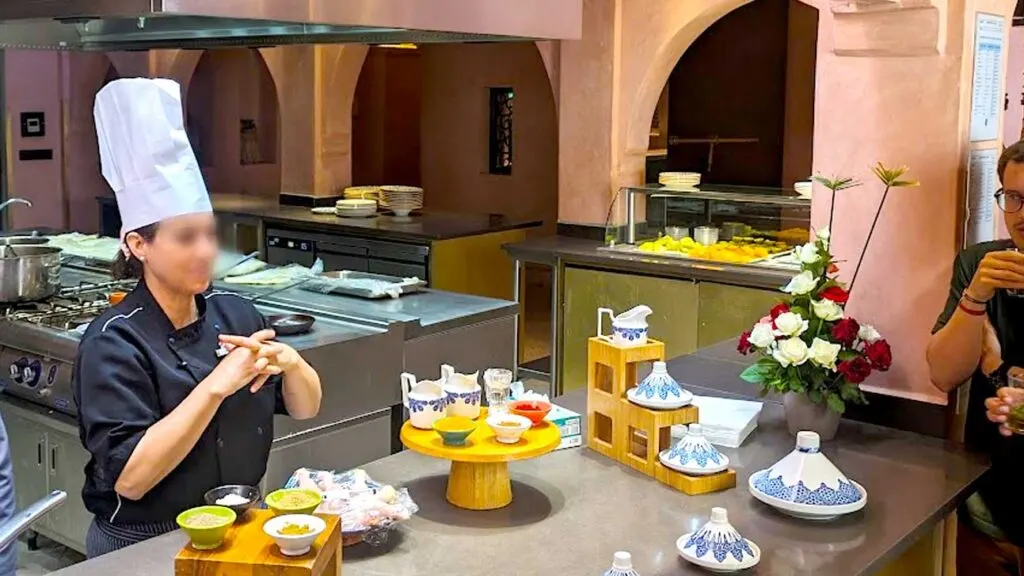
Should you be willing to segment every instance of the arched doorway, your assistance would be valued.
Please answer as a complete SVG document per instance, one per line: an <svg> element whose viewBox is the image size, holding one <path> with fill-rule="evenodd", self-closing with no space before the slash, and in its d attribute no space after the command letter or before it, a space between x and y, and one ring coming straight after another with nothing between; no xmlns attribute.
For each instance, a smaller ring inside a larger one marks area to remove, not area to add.
<svg viewBox="0 0 1024 576"><path fill-rule="evenodd" d="M254 49L207 50L200 58L188 84L186 100L186 129L209 187L217 192L274 195L280 193L279 134L279 107L274 80L260 52Z"/></svg>
<svg viewBox="0 0 1024 576"><path fill-rule="evenodd" d="M709 26L678 59L665 84L654 111L648 146L646 182L657 182L657 175L661 170L700 172L704 183L731 186L755 186L788 189L811 174L813 142L815 76L818 18L817 9L798 0L755 0L733 10Z"/></svg>

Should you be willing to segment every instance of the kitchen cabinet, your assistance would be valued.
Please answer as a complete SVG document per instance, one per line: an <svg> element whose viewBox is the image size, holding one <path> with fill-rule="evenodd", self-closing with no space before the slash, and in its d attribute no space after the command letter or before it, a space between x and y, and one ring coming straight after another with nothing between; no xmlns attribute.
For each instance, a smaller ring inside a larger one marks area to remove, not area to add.
<svg viewBox="0 0 1024 576"><path fill-rule="evenodd" d="M84 482L84 468L89 458L88 452L82 447L77 435L42 423L38 419L42 418L5 402L0 402L0 410L8 433L14 472L17 509L23 509L55 489L67 492L67 500L40 520L34 527L35 531L84 554L86 537L93 516L85 508L81 494Z"/></svg>

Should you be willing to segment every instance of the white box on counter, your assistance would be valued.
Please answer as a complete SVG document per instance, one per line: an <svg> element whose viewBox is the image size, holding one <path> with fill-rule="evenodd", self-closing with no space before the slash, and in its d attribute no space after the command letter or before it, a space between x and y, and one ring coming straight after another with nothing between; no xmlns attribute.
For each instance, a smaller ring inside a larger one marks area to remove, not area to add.
<svg viewBox="0 0 1024 576"><path fill-rule="evenodd" d="M562 442L556 450L568 448L578 447L582 445L581 427L581 415L568 409L552 403L552 409L545 419L558 427L562 436Z"/></svg>

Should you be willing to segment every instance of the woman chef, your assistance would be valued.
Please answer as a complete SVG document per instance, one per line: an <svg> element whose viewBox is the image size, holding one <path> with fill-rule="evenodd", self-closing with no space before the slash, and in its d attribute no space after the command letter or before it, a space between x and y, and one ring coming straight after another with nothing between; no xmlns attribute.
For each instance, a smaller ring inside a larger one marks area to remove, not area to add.
<svg viewBox="0 0 1024 576"><path fill-rule="evenodd" d="M183 510L203 504L204 492L221 484L257 485L265 473L273 434L274 413L286 413L297 419L313 418L318 412L322 391L317 373L291 348L275 341L263 317L250 302L233 294L209 290L218 249L215 222L205 185L183 127L180 86L169 79L135 79L114 80L97 94L94 110L103 175L115 192L122 221L122 251L114 267L115 276L139 278L138 285L123 301L92 321L81 342L73 376L81 440L92 456L85 470L84 504L95 516L87 537L87 556L94 557L175 529L175 516Z"/></svg>

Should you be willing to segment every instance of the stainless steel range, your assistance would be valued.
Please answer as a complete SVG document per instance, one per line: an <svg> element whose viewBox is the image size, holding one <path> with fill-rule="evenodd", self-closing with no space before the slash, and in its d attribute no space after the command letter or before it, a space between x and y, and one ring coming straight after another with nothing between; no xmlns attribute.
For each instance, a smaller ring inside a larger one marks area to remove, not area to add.
<svg viewBox="0 0 1024 576"><path fill-rule="evenodd" d="M136 281L110 281L108 276L67 268L61 272L62 287L56 295L44 301L13 305L0 310L0 382L5 392L70 415L76 415L72 389L72 369L80 339L89 323L109 306L109 296L112 292L131 291Z"/></svg>

